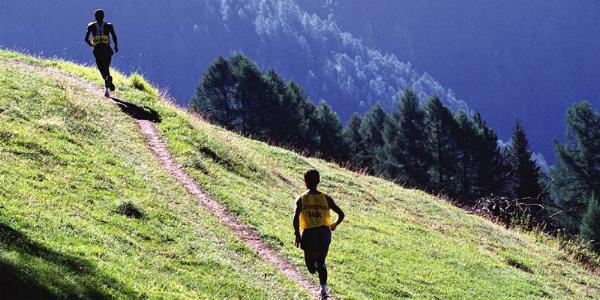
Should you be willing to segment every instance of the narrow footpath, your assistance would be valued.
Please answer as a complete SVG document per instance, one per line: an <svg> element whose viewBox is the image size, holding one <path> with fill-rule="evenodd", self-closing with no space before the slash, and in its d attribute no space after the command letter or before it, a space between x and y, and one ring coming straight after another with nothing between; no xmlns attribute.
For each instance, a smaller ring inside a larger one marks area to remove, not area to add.
<svg viewBox="0 0 600 300"><path fill-rule="evenodd" d="M203 190L178 162L173 158L161 137L152 119L136 110L137 106L120 99L112 97L106 99L110 100L117 105L136 122L146 143L162 167L170 174L202 205L225 225L231 229L236 235L262 258L270 263L281 272L294 281L316 298L320 298L319 291L320 287L315 283L307 278L294 264L278 252L273 249L260 238L259 234L229 212L227 208ZM102 90L90 82L59 71L33 65L24 62L10 61L6 63L44 73L79 86L98 97L105 98ZM328 299L334 299L331 295Z"/></svg>

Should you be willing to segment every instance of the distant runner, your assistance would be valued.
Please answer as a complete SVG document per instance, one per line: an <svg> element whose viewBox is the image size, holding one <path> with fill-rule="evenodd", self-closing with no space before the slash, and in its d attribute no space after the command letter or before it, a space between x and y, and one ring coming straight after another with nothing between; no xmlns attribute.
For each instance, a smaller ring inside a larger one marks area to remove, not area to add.
<svg viewBox="0 0 600 300"><path fill-rule="evenodd" d="M312 274L318 272L321 289L321 295L322 299L328 298L327 287L327 271L325 261L328 254L329 247L332 237L332 233L343 220L345 216L343 212L335 203L332 198L324 194L317 190L317 186L320 182L320 173L316 170L312 169L307 171L304 175L305 186L309 189L297 199L293 220L293 224L295 235L295 246L304 250L305 262L309 272ZM331 220L330 210L333 210L338 216L336 221L332 223Z"/></svg>
<svg viewBox="0 0 600 300"><path fill-rule="evenodd" d="M100 9L95 11L95 17L96 21L88 24L85 38L85 42L90 46L94 48L93 52L94 54L97 66L105 82L105 96L110 97L109 90L114 92L115 88L113 83L113 79L110 73L110 67L112 55L118 51L118 43L116 34L112 24L104 22L104 11ZM112 39L114 43L114 52L111 48L109 34L112 35ZM91 33L93 37L92 42L89 39Z"/></svg>

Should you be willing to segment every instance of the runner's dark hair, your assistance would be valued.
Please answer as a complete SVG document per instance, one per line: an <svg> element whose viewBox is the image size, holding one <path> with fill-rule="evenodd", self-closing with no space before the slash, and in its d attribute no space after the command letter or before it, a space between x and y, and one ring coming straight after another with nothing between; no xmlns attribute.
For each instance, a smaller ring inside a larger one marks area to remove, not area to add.
<svg viewBox="0 0 600 300"><path fill-rule="evenodd" d="M320 182L320 176L319 172L315 169L308 169L304 174L304 180L306 184L309 189L315 189Z"/></svg>
<svg viewBox="0 0 600 300"><path fill-rule="evenodd" d="M97 9L94 13L94 15L97 21L100 21L104 19L104 11L101 9Z"/></svg>

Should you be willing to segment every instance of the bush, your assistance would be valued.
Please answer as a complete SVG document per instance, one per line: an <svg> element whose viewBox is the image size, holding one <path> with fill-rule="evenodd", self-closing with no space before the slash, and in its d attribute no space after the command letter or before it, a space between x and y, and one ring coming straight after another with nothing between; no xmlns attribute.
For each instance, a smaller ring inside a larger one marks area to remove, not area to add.
<svg viewBox="0 0 600 300"><path fill-rule="evenodd" d="M115 213L123 215L131 218L140 219L144 217L144 215L140 208L139 208L134 204L133 203L128 201L129 202L125 202L118 204L115 210Z"/></svg>
<svg viewBox="0 0 600 300"><path fill-rule="evenodd" d="M579 238L574 238L572 235L566 234L562 231L558 231L556 237L560 243L560 249L568 253L571 257L584 265L595 274L600 274L600 255L597 253L592 251L591 248L590 242Z"/></svg>
<svg viewBox="0 0 600 300"><path fill-rule="evenodd" d="M158 95L158 93L143 77L143 76L138 73L135 73L130 76L131 84L131 86L136 89L142 91L147 92L153 95Z"/></svg>
<svg viewBox="0 0 600 300"><path fill-rule="evenodd" d="M588 202L588 208L586 213L584 216L580 232L582 237L586 240L590 241L590 247L592 251L600 252L600 205L595 197L591 197Z"/></svg>

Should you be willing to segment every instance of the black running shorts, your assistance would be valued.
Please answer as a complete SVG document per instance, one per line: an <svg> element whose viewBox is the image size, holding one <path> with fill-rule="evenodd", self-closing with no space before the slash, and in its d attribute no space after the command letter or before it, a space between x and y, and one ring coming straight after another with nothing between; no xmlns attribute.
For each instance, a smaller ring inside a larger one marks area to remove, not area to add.
<svg viewBox="0 0 600 300"><path fill-rule="evenodd" d="M319 227L310 228L303 230L301 238L301 248L306 251L319 251L328 250L331 242L331 230L326 226L321 226Z"/></svg>

